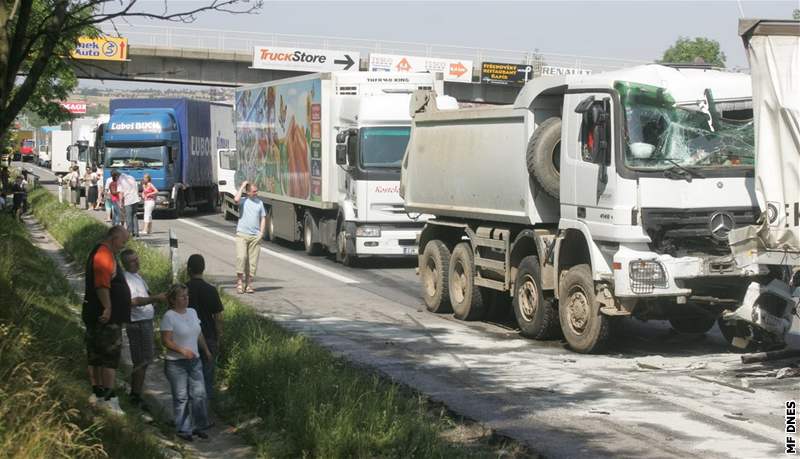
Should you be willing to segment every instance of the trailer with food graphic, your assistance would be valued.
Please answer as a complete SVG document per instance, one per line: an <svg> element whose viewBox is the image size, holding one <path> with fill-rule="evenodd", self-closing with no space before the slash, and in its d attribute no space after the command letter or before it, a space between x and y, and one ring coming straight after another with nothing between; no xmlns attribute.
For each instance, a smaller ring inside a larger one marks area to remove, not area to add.
<svg viewBox="0 0 800 459"><path fill-rule="evenodd" d="M399 194L400 167L409 137L410 127L409 105L412 91L421 89L436 90L441 93L442 83L441 74L399 74L387 72L332 72L287 79L238 88L235 96L236 140L236 187L246 180L256 185L269 213L268 234L270 238L304 242L306 252L313 255L325 252L336 255L341 262L351 265L364 256L416 256L416 238L425 222L416 215L408 215ZM233 215L236 209L226 209Z"/></svg>

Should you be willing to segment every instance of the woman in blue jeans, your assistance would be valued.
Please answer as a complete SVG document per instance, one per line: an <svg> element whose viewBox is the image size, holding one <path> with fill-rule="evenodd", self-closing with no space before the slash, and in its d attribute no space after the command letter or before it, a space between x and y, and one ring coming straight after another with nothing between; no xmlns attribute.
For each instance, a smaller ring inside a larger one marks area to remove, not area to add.
<svg viewBox="0 0 800 459"><path fill-rule="evenodd" d="M175 284L169 290L167 297L170 307L163 317L161 323L161 339L167 350L165 362L165 372L171 388L175 421L178 437L191 442L194 435L204 439L209 438L205 430L209 427L202 365L199 355L199 348L210 361L212 356L201 333L200 321L194 309L188 308L188 290L184 284Z"/></svg>

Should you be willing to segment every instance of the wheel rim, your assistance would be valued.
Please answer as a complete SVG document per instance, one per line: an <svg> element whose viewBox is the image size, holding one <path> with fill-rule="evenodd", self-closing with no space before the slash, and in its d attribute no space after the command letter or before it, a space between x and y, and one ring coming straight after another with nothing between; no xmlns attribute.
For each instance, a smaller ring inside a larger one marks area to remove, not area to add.
<svg viewBox="0 0 800 459"><path fill-rule="evenodd" d="M582 335L586 330L589 322L590 310L589 302L586 293L578 286L570 295L567 304L566 313L567 311L567 323L570 329L577 335Z"/></svg>
<svg viewBox="0 0 800 459"><path fill-rule="evenodd" d="M524 320L528 322L533 321L539 305L539 296L535 281L529 275L525 275L518 294L518 301L520 308L520 312Z"/></svg>
<svg viewBox="0 0 800 459"><path fill-rule="evenodd" d="M432 257L428 257L427 261L422 271L422 280L426 295L429 297L433 297L436 293L436 280L438 276L439 269Z"/></svg>
<svg viewBox="0 0 800 459"><path fill-rule="evenodd" d="M451 281L451 285L453 285L454 302L459 303L463 302L466 296L467 281L464 268L462 262L457 262L454 268L454 275Z"/></svg>

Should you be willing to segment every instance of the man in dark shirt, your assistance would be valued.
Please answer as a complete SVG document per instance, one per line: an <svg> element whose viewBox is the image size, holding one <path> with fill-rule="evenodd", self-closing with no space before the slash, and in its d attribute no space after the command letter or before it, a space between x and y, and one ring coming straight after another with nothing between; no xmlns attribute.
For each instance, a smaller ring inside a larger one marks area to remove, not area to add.
<svg viewBox="0 0 800 459"><path fill-rule="evenodd" d="M189 299L189 307L194 308L201 322L201 330L213 359L217 356L222 336L222 318L223 306L216 288L202 279L206 264L201 254L194 254L189 257L187 264L187 269L190 279L187 283ZM206 389L207 399L211 400L213 394L215 362L207 359L201 354Z"/></svg>

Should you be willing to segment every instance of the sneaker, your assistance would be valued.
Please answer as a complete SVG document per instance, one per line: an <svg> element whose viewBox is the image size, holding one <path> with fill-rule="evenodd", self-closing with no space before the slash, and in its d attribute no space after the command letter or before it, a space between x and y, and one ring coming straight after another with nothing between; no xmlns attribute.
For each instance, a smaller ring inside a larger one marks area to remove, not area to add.
<svg viewBox="0 0 800 459"><path fill-rule="evenodd" d="M102 408L112 414L118 416L122 416L126 414L119 405L119 400L116 396L109 399L104 399L98 403L98 406Z"/></svg>

